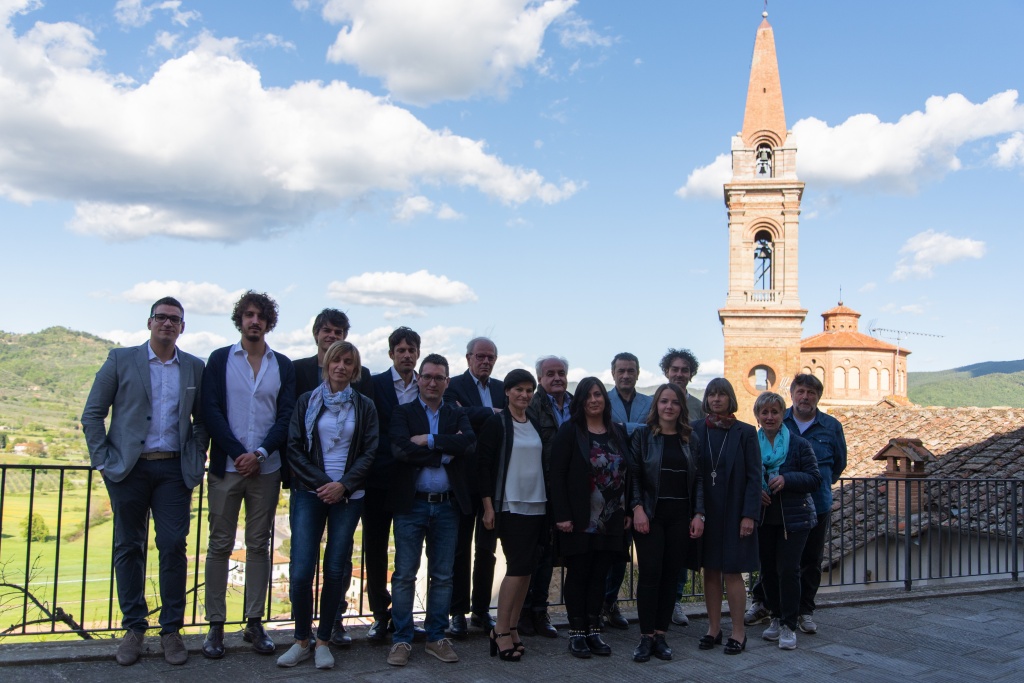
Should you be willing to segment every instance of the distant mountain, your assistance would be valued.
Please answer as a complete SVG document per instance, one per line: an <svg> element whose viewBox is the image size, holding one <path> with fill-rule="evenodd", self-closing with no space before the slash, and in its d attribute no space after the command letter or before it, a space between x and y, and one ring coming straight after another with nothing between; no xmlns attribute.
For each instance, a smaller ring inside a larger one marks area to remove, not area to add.
<svg viewBox="0 0 1024 683"><path fill-rule="evenodd" d="M1024 407L1024 360L985 362L938 372L908 372L908 392L910 400L919 405L954 407L968 406L985 407L999 406Z"/></svg>

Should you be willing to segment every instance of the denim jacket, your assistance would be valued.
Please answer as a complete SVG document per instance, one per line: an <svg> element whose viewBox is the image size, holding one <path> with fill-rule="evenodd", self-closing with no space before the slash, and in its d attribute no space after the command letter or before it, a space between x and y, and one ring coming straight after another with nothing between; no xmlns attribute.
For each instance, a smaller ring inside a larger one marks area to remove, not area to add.
<svg viewBox="0 0 1024 683"><path fill-rule="evenodd" d="M847 447L842 425L837 419L819 410L810 426L802 434L792 415L792 406L785 411L784 422L794 433L809 441L816 456L821 477L821 485L817 492L812 494L817 514L822 515L831 511L833 501L831 488L841 476L847 464Z"/></svg>

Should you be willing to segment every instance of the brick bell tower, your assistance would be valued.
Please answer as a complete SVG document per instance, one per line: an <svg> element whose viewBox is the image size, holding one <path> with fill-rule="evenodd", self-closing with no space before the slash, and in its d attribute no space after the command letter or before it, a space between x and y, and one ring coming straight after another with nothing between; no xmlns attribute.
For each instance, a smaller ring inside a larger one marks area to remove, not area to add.
<svg viewBox="0 0 1024 683"><path fill-rule="evenodd" d="M773 30L765 13L756 34L742 132L732 138L732 180L723 186L728 216L729 242L729 283L727 301L718 313L723 327L725 377L734 385L739 403L738 419L753 423L752 405L757 395L767 389L787 395L790 379L800 371L800 342L806 310L801 307L798 295L798 222L804 185L796 176L796 143L791 133L787 132Z"/></svg>

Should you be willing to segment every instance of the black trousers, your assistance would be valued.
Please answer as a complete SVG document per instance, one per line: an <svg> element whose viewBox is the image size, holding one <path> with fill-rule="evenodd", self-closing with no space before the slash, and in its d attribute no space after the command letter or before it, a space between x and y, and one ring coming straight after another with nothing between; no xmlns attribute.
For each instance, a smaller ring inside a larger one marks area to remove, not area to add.
<svg viewBox="0 0 1024 683"><path fill-rule="evenodd" d="M640 630L642 634L650 634L656 631L667 631L675 603L680 570L684 563L685 554L689 541L689 519L686 506L667 505L659 503L647 534L633 533L633 541L636 548L639 571L637 602Z"/></svg>
<svg viewBox="0 0 1024 683"><path fill-rule="evenodd" d="M538 542L536 553L535 569L532 576L530 585L524 605L523 611L546 612L549 604L550 585L553 574L553 554L552 533L550 524L546 524Z"/></svg>
<svg viewBox="0 0 1024 683"><path fill-rule="evenodd" d="M604 590L609 568L615 554L609 551L597 550L565 557L564 561L566 570L563 589L564 598L570 624L599 615L604 602Z"/></svg>
<svg viewBox="0 0 1024 683"><path fill-rule="evenodd" d="M761 582L765 596L765 604L774 618L779 618L783 624L794 630L797 628L797 618L801 600L801 577L800 562L810 530L788 531L780 524L763 524L758 531L759 554L761 567Z"/></svg>
<svg viewBox="0 0 1024 683"><path fill-rule="evenodd" d="M482 508L475 515L460 515L460 519L453 571L453 588L450 611L451 615L463 615L470 612L481 613L489 611L492 594L497 538L496 530L486 530L482 518Z"/></svg>
<svg viewBox="0 0 1024 683"><path fill-rule="evenodd" d="M362 541L364 557L364 573L370 610L376 620L384 620L387 616L391 601L387 577L389 562L388 553L392 522L392 513L387 506L388 491L384 489L366 487L363 501L362 522Z"/></svg>
<svg viewBox="0 0 1024 683"><path fill-rule="evenodd" d="M816 594L820 586L821 576L821 564L823 557L824 545L830 523L830 513L818 515L816 526L810 530L804 548L800 564L800 576L801 582L799 615L812 615L816 607L815 602ZM752 599L763 604L768 604L760 577L751 590Z"/></svg>

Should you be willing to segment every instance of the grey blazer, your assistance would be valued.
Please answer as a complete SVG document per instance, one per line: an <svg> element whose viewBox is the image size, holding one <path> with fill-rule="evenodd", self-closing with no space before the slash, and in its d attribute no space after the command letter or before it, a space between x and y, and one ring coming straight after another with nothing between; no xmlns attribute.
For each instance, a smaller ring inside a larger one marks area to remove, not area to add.
<svg viewBox="0 0 1024 683"><path fill-rule="evenodd" d="M137 347L112 349L97 374L82 414L82 425L93 467L103 466L104 476L115 482L122 481L136 465L143 448L152 412L152 395L148 362L148 341ZM202 422L200 406L200 393L203 361L178 349L180 369L179 428L182 476L186 486L193 488L199 484L203 477L209 438ZM113 412L108 430L103 423L112 408Z"/></svg>

